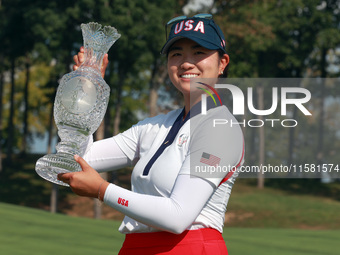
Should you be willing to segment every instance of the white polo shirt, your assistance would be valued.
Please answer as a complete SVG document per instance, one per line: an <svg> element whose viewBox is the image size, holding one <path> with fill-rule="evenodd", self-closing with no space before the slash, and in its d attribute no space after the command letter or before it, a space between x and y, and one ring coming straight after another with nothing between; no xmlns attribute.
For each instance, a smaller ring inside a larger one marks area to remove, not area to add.
<svg viewBox="0 0 340 255"><path fill-rule="evenodd" d="M113 138L125 155L133 162L137 162L134 167L131 179L131 188L134 193L166 198L170 197L177 178L181 175L188 175L202 178L210 183L214 190L195 220L187 229L191 230L206 227L214 228L222 232L224 221L224 217L232 186L237 176L237 171L227 180L221 183L227 173L209 174L203 171L212 167L223 166L232 167L241 165L243 161L244 149L242 132L239 126L221 125L213 126L213 119L225 119L237 121L225 106L220 106L207 111L207 115L191 113L191 117L183 122L182 109L172 111L167 114L145 119L124 132ZM159 231L159 229L146 225L126 216L119 229L122 233L145 232ZM113 191L115 185L110 184L104 198L104 202L114 207L118 207L117 203L122 203L122 199L118 202L117 197L113 197L119 190ZM149 208L149 210L157 210L157 208Z"/></svg>

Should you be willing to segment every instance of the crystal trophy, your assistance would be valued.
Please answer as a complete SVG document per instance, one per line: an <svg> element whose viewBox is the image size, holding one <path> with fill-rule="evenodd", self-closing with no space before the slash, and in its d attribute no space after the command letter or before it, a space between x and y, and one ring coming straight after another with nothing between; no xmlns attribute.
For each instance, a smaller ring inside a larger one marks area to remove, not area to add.
<svg viewBox="0 0 340 255"><path fill-rule="evenodd" d="M57 91L54 106L54 119L57 127L60 140L56 147L57 153L45 155L36 162L35 170L41 177L53 183L65 186L69 185L57 179L57 174L62 173L81 171L81 166L73 159L74 155L81 155L81 144L91 135L97 130L105 114L109 99L110 89L104 80L101 75L101 66L103 58L115 41L119 39L120 35L114 27L107 26L103 27L97 23L91 22L87 24L81 24L82 33L84 42L84 61L77 70L64 75L60 81Z"/></svg>

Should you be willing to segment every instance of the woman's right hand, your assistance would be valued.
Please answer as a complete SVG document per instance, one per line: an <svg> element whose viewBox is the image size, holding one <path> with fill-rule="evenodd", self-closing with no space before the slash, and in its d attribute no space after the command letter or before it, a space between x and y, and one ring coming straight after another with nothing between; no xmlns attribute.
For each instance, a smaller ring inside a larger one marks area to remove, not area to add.
<svg viewBox="0 0 340 255"><path fill-rule="evenodd" d="M77 55L74 55L73 59L75 63L73 66L73 71L77 70L80 65L84 62L84 48L83 45L80 49L80 50ZM105 73L105 71L109 62L108 59L108 54L105 54L102 63L101 70L101 74L104 79Z"/></svg>

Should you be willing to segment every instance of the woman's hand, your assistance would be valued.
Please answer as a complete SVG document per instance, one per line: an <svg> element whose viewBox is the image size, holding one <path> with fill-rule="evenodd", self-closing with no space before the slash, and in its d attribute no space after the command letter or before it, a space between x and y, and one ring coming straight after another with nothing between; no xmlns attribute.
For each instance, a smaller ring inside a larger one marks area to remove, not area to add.
<svg viewBox="0 0 340 255"><path fill-rule="evenodd" d="M97 171L96 171L90 166L87 163L84 159L77 155L75 155L74 158L80 165L83 171L78 172L74 172L58 174L58 180L62 181L70 185L72 191L78 195L83 196L97 198L103 201L104 194L109 183L102 178Z"/></svg>
<svg viewBox="0 0 340 255"><path fill-rule="evenodd" d="M73 71L77 70L80 65L84 62L84 48L83 45L80 49L80 50L77 55L74 55L73 59L75 63L73 66ZM108 59L108 54L105 54L102 63L101 70L101 74L104 79L105 71L109 62Z"/></svg>

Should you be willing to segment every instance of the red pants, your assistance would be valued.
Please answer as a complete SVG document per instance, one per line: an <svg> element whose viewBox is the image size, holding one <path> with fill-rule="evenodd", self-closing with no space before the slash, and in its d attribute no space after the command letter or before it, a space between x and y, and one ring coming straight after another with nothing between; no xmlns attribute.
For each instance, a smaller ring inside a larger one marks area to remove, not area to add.
<svg viewBox="0 0 340 255"><path fill-rule="evenodd" d="M228 253L226 245L220 232L214 229L202 228L204 229L186 231L178 235L167 232L139 233L127 234L121 250L120 249L119 255L155 255L153 254L172 255L227 255Z"/></svg>

